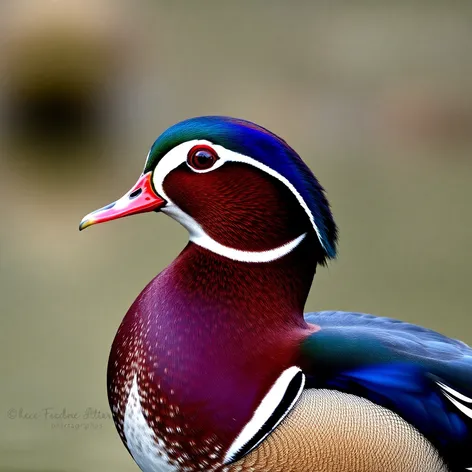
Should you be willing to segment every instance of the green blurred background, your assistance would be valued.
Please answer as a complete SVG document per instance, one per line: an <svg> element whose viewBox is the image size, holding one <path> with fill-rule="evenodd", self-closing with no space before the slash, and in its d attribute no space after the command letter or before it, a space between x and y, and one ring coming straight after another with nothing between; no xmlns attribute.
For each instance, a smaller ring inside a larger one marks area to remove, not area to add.
<svg viewBox="0 0 472 472"><path fill-rule="evenodd" d="M0 295L1 305L0 472L85 472L137 470L118 438L108 414L105 375L109 348L122 317L143 286L179 253L187 239L184 229L164 215L142 215L79 232L77 226L84 214L120 197L133 184L140 173L150 144L168 126L187 117L208 114L225 114L252 120L280 134L298 151L326 187L341 232L339 259L318 273L306 310L341 309L368 312L418 323L472 343L472 252L470 248L472 233L472 1L360 1L356 2L206 1L3 0L0 6L0 212Z"/></svg>

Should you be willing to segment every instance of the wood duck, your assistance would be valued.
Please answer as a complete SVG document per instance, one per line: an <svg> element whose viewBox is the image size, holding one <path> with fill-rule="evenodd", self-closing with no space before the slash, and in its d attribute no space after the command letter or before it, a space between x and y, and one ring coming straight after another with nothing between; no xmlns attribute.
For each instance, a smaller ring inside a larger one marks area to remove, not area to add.
<svg viewBox="0 0 472 472"><path fill-rule="evenodd" d="M239 119L212 116L189 119L171 127L152 144L143 172L135 186L119 200L85 216L79 228L137 213L155 211L170 215L189 231L189 243L176 259L147 285L127 312L113 343L108 366L108 396L115 424L123 442L143 472L172 471L391 472L452 472L472 470L472 349L461 342L412 324L365 314L339 311L302 314L317 266L336 256L337 230L323 188L295 151L283 140L261 126Z"/></svg>

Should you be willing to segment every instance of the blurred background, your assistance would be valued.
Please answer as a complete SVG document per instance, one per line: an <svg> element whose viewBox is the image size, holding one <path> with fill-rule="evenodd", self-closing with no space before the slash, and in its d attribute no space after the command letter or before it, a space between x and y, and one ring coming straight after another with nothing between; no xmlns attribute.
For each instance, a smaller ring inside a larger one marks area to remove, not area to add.
<svg viewBox="0 0 472 472"><path fill-rule="evenodd" d="M225 114L255 121L285 138L305 159L327 190L340 230L339 259L318 272L306 310L339 309L368 312L415 322L472 343L472 211L472 2L464 1L265 2L72 0L3 0L0 4L0 297L1 307L0 472L129 472L138 470L122 446L108 413L105 377L109 348L123 315L145 284L174 258L186 243L187 235L179 225L163 215L142 215L79 232L77 226L83 215L120 197L136 182L152 141L172 123L196 115Z"/></svg>

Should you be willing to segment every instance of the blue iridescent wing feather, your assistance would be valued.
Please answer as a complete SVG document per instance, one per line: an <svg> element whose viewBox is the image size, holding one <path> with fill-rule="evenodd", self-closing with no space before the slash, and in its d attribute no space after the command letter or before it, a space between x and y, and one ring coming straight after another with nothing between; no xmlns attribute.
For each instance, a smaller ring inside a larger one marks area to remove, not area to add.
<svg viewBox="0 0 472 472"><path fill-rule="evenodd" d="M309 322L320 326L321 330L310 336L302 345L302 355L306 362L307 388L329 388L362 396L397 413L422 433L439 451L453 471L465 470L472 465L472 416L472 349L465 344L424 328L395 320L348 312L321 312L308 314L304 317Z"/></svg>

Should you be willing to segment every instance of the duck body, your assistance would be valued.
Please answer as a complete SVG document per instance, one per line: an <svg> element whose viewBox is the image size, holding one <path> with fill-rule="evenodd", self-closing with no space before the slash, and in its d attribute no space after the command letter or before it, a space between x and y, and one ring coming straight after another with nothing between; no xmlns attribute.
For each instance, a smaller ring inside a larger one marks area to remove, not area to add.
<svg viewBox="0 0 472 472"><path fill-rule="evenodd" d="M138 212L159 210L175 218L189 230L190 242L174 262L149 283L128 311L113 342L108 367L108 396L116 427L127 449L143 472L197 471L438 472L472 470L472 367L472 348L429 330L398 321L356 313L330 312L302 314L317 266L334 257L337 231L321 186L295 152L281 139L253 123L221 117L202 117L175 125L160 137L152 147L139 181L121 200L85 217L81 227Z"/></svg>

